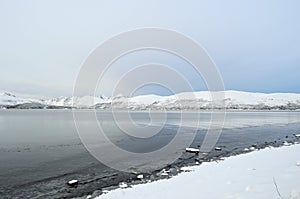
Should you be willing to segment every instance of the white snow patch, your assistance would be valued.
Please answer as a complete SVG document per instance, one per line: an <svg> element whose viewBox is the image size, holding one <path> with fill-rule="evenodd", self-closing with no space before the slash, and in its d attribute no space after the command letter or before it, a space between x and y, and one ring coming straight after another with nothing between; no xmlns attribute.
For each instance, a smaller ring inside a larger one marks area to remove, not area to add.
<svg viewBox="0 0 300 199"><path fill-rule="evenodd" d="M168 172L169 171L167 171L164 169L163 169L160 174L162 176L168 176L169 175Z"/></svg>
<svg viewBox="0 0 300 199"><path fill-rule="evenodd" d="M290 143L286 141L284 141L283 144L284 146L288 146L292 144L293 143Z"/></svg>
<svg viewBox="0 0 300 199"><path fill-rule="evenodd" d="M250 147L251 152L252 151L256 150L256 148L254 147Z"/></svg>
<svg viewBox="0 0 300 199"><path fill-rule="evenodd" d="M181 167L180 170L184 172L188 172L193 171L193 168L191 167Z"/></svg>
<svg viewBox="0 0 300 199"><path fill-rule="evenodd" d="M224 161L216 163L216 162L203 163L202 165L192 167L193 171L182 173L170 179L155 181L151 183L136 185L129 189L123 190L120 189L114 190L105 195L98 196L98 199L130 199L134 198L153 199L159 198L170 199L192 198L217 199L221 198L224 199L236 198L251 199L280 198L277 192L273 179L274 179L282 198L289 198L296 199L300 198L300 167L294 164L299 161L300 145L293 145L279 148L266 149L228 158Z"/></svg>

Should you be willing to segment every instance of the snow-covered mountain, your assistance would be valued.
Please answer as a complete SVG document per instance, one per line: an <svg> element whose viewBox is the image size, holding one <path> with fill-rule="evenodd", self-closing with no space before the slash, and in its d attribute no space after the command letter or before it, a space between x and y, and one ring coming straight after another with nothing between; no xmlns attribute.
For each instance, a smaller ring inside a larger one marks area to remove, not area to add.
<svg viewBox="0 0 300 199"><path fill-rule="evenodd" d="M20 97L18 97L10 93L6 92L2 93L0 93L0 106L1 108L12 107L12 108L23 105L29 105L32 107L42 107L46 104L42 101L44 100L34 99L32 99Z"/></svg>
<svg viewBox="0 0 300 199"><path fill-rule="evenodd" d="M205 109L209 109L213 108L218 109L222 108L225 104L226 109L253 109L257 110L268 109L294 109L300 109L300 94L284 93L265 94L263 93L255 93L236 91L224 91L225 98L220 101L212 101L211 92L205 91L199 91L201 92L185 93L181 93L170 96L165 96L149 95L139 96L128 98L108 99L107 101L100 103L95 103L95 108L111 108L107 105L113 105L114 108L125 109L132 109L143 110L147 109L162 110L162 109L169 110L186 110ZM220 92L216 92L213 94L220 94Z"/></svg>
<svg viewBox="0 0 300 199"><path fill-rule="evenodd" d="M45 100L45 103L48 105L56 106L61 107L59 106L67 107L86 108L94 106L96 104L101 103L105 103L108 99L108 98L101 96L97 97L91 96L74 96L72 97L62 97Z"/></svg>
<svg viewBox="0 0 300 199"><path fill-rule="evenodd" d="M212 102L211 93L207 91L199 91L201 92L185 93L181 93L169 96L147 95L131 97L118 96L110 98L102 96L86 96L64 97L44 100L24 98L18 97L9 93L0 93L0 107L5 108L93 108L107 110L113 107L117 109L146 110L146 109L161 110L163 109L168 110L184 110L205 109L209 109L213 108L217 109L222 108L223 103L227 109L253 109L257 110L274 109L291 110L300 109L300 94L286 93L276 93L270 94L233 91L224 91L225 98L218 102ZM221 92L214 92L219 94Z"/></svg>

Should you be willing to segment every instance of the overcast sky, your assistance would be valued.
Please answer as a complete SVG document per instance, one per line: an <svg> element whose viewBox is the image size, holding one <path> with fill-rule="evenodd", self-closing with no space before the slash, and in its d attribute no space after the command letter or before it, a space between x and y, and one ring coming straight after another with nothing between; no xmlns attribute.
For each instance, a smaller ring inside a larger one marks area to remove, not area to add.
<svg viewBox="0 0 300 199"><path fill-rule="evenodd" d="M113 0L102 1L70 0L27 1L7 0L0 0L0 23L1 27L0 36L0 90L46 96L72 95L74 83L81 65L90 53L94 49L102 42L114 35L128 30L145 27L157 27L175 30L191 37L204 46L217 65L222 75L227 90L238 90L258 92L295 92L300 93L300 11L300 1L296 0L217 0L202 1L198 0L189 1L159 0L144 1L138 0L117 1ZM150 93L163 94L169 94L166 90L153 87L145 90ZM197 82L192 70L186 70L186 76L191 79L191 83ZM195 90L201 90L206 89L199 85L194 85ZM180 63L173 60L169 62L176 67Z"/></svg>

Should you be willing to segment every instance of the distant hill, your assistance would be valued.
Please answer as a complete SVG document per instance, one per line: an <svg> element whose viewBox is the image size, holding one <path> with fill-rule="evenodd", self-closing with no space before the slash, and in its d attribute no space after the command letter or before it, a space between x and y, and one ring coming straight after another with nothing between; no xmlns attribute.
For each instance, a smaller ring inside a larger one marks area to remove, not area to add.
<svg viewBox="0 0 300 199"><path fill-rule="evenodd" d="M224 94L225 98L214 102L211 97L211 92L206 91L181 93L169 96L147 95L128 97L120 96L109 98L102 96L95 97L91 96L84 96L64 97L49 99L34 99L19 97L10 93L0 93L0 108L35 109L74 108L93 108L105 110L109 110L113 107L117 109L144 110L150 109L153 110L185 110L208 109L221 109L225 105L226 109L251 110L293 110L300 109L300 94L288 93L274 93L270 94L235 91L214 92L214 94Z"/></svg>

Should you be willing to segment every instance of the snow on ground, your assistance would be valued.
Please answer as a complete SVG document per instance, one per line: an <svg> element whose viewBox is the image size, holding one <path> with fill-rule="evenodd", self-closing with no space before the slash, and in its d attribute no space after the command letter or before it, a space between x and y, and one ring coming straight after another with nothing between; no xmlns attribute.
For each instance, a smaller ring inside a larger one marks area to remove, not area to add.
<svg viewBox="0 0 300 199"><path fill-rule="evenodd" d="M278 148L266 149L228 158L223 161L206 163L199 166L191 167L192 171L182 173L170 179L165 180L161 180L146 184L142 184L136 185L131 188L123 189L116 189L98 197L97 199L153 199L161 198L166 199L198 198L202 199L234 199L238 198L243 199L274 199L279 198L300 199L300 145L294 145Z"/></svg>

